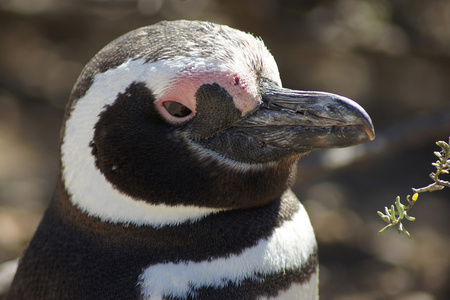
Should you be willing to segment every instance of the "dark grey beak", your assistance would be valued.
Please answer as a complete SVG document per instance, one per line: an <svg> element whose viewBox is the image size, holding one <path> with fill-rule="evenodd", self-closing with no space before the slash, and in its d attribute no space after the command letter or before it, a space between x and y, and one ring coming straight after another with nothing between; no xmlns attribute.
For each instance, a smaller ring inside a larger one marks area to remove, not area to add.
<svg viewBox="0 0 450 300"><path fill-rule="evenodd" d="M286 89L269 82L264 82L260 85L263 98L263 104L254 114L240 121L238 125L244 127L247 133L274 147L289 148L293 152L317 149L346 147L373 140L375 136L373 124L368 114L356 102L341 96L329 93L319 92L299 91Z"/></svg>
<svg viewBox="0 0 450 300"><path fill-rule="evenodd" d="M300 155L315 149L346 147L373 140L375 136L374 129L370 117L358 104L351 100L331 93L298 91L282 88L271 82L263 81L261 87L262 103L254 110L224 130L209 138L199 140L195 142L226 157L240 162L255 163L273 162L285 157Z"/></svg>

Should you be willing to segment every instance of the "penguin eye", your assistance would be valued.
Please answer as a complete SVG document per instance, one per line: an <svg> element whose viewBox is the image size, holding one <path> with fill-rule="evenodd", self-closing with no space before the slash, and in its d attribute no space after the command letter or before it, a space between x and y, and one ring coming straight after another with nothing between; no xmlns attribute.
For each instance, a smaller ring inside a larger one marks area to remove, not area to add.
<svg viewBox="0 0 450 300"><path fill-rule="evenodd" d="M162 103L163 107L166 109L169 114L173 116L178 118L182 118L187 116L191 114L192 112L189 108L182 104L178 102L174 101L164 101L166 102Z"/></svg>

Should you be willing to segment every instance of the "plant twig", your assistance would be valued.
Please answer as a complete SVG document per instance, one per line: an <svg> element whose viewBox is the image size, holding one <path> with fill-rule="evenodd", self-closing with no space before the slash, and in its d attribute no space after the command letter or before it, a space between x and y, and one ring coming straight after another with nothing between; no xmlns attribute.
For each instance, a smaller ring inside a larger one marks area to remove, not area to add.
<svg viewBox="0 0 450 300"><path fill-rule="evenodd" d="M408 213L417 201L419 193L436 191L444 189L446 187L450 187L450 182L438 178L442 174L449 174L450 168L450 136L449 138L449 143L442 141L435 143L443 150L434 152L438 159L435 163L431 163L437 169L436 173L433 172L429 175L434 182L422 188L412 188L414 193L411 200L408 194L406 198L409 204L410 205L405 205L400 202L400 197L396 196L395 206L391 204L391 208L385 207L385 214L379 211L377 213L388 225L379 231L380 235L392 227L397 226L398 232L403 234L410 238L412 237L402 224L403 219L414 222L415 218L408 215Z"/></svg>

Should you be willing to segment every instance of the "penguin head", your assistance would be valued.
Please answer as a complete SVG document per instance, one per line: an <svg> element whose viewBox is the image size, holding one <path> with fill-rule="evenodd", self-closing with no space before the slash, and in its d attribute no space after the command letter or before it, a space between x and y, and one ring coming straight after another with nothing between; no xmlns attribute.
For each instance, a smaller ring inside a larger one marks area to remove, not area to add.
<svg viewBox="0 0 450 300"><path fill-rule="evenodd" d="M292 183L297 160L311 150L355 145L374 138L373 126L367 113L356 103L343 97L329 93L296 91L283 88L275 61L260 39L226 26L194 21L163 22L127 33L102 49L86 66L75 85L66 111L61 150L62 180L73 204L88 214L112 222L158 225L172 224L195 219L212 212L261 206L279 198Z"/></svg>

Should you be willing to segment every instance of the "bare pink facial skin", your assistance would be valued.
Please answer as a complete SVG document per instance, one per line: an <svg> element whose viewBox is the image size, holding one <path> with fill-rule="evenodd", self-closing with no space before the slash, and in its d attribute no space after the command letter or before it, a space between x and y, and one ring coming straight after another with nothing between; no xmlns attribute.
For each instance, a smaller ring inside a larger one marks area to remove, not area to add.
<svg viewBox="0 0 450 300"><path fill-rule="evenodd" d="M176 74L170 81L167 87L155 103L162 116L173 123L177 123L185 121L195 116L196 110L196 104L195 93L203 84L212 84L216 83L226 90L232 96L235 106L241 111L243 116L254 109L260 102L260 97L257 88L256 79L248 74L239 74L235 72L227 72L226 70L212 71L200 71L193 68L185 68ZM182 118L178 118L174 117L168 113L162 104L168 100L178 102L189 108L193 112L189 115Z"/></svg>

